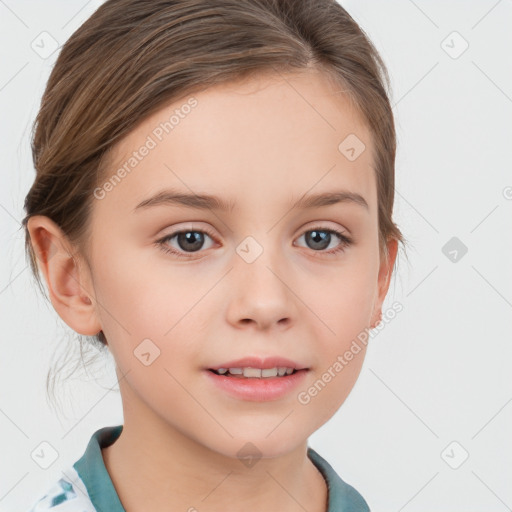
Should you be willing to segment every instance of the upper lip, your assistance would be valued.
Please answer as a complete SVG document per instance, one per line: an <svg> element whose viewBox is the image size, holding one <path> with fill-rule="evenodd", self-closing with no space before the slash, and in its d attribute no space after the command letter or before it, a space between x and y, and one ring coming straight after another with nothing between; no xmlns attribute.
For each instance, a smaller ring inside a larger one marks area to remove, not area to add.
<svg viewBox="0 0 512 512"><path fill-rule="evenodd" d="M220 368L243 368L248 367L264 369L269 369L279 367L293 368L297 370L308 369L306 366L286 358L276 356L268 357L263 358L257 357L246 357L239 359L230 361L207 368L213 370L217 370Z"/></svg>

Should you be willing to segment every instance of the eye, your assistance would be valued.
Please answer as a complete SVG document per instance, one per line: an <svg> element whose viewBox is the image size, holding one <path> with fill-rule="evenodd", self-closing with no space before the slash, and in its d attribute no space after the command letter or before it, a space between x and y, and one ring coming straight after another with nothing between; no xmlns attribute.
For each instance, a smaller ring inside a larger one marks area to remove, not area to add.
<svg viewBox="0 0 512 512"><path fill-rule="evenodd" d="M205 234L209 239L214 239L214 235L209 230L190 229L186 229L169 234L155 242L165 253L169 253L181 258L189 258L187 254L193 254L198 252L204 247ZM307 245L316 252L332 255L343 251L354 242L353 240L345 234L335 229L329 228L316 227L305 232L299 239L303 237L307 240ZM333 239L333 235L341 241L333 249L326 251L325 249L330 246ZM177 249L168 243L176 238Z"/></svg>
<svg viewBox="0 0 512 512"><path fill-rule="evenodd" d="M208 230L190 229L178 231L165 236L156 242L156 243L164 252L173 254L178 257L187 258L186 252L194 253L201 249L204 243L205 235L209 238L214 237ZM171 247L168 242L174 239L175 237L179 251Z"/></svg>
<svg viewBox="0 0 512 512"><path fill-rule="evenodd" d="M300 238L304 237L307 242L307 245L315 251L331 255L343 251L354 242L353 240L345 234L335 229L329 228L316 227L305 232ZM323 250L330 246L333 239L333 235L341 241L335 247L335 248L328 251Z"/></svg>

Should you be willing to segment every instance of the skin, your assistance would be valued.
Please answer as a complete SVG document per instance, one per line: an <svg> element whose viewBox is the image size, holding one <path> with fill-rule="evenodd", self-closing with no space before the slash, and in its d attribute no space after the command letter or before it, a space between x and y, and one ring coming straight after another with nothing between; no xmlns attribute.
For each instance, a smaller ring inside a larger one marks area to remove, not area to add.
<svg viewBox="0 0 512 512"><path fill-rule="evenodd" d="M199 104L102 200L94 200L87 256L75 253L59 228L48 217L31 217L28 226L52 303L61 318L79 334L93 335L103 330L116 363L124 413L124 430L116 443L102 450L105 464L126 511L163 510L236 511L242 502L245 509L326 512L328 492L323 478L306 454L308 437L332 417L353 389L364 359L364 348L306 406L297 401L297 392L308 389L350 346L356 336L379 321L397 251L397 241L388 242L389 259L379 254L376 182L371 159L372 138L359 113L351 107L344 94L316 70L287 75L268 75L214 87L194 95ZM282 355L310 367L304 385L280 400L264 402L236 400L210 384L203 368L248 355ZM236 204L230 213L167 204L132 212L138 203L167 187L219 196ZM143 144L154 128L187 100L164 107L136 127L112 151L107 179ZM290 209L304 193L327 192L342 188L363 195L370 208L347 202L306 210ZM209 227L215 238L204 234L204 243L191 251L176 238L166 244L185 255L184 259L165 252L154 242L179 230L198 231ZM307 233L315 228L338 229L355 241L336 254L325 254L342 243L333 233L328 247L318 250ZM337 149L341 141L352 132L367 146L357 159L351 162ZM246 263L235 249L249 235L261 245L263 252L253 263ZM147 367L133 354L139 344L148 337L160 350L160 355ZM246 467L237 457L237 451L251 441L263 456L253 467ZM50 245L54 248L51 259L44 256Z"/></svg>

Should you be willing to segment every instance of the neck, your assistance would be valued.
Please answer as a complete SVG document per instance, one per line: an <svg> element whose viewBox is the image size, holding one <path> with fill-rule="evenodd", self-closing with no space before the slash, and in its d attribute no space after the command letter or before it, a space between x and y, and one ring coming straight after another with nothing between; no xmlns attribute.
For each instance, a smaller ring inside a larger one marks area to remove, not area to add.
<svg viewBox="0 0 512 512"><path fill-rule="evenodd" d="M132 421L126 415L122 433L113 445L102 449L104 463L125 510L132 512L150 508L154 512L177 510L206 512L220 510L231 512L239 511L241 503L246 510L279 510L283 512L327 512L327 489L325 479L307 456L307 442L303 443L290 452L278 457L267 458L263 456L251 464L242 462L238 457L228 457L190 439L167 424L149 424Z"/></svg>

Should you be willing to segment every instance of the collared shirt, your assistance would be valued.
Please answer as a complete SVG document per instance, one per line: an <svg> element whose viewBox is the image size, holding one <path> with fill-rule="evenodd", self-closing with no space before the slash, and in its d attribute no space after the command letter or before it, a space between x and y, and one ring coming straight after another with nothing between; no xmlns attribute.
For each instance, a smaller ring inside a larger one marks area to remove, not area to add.
<svg viewBox="0 0 512 512"><path fill-rule="evenodd" d="M125 512L104 463L101 448L106 447L114 443L121 434L123 425L100 428L93 434L82 457L70 467L63 471L63 477L46 492L44 496L35 502L28 512ZM306 454L318 469L326 481L328 492L328 503L327 512L369 512L369 508L366 502L356 489L342 480L328 462L309 446Z"/></svg>

